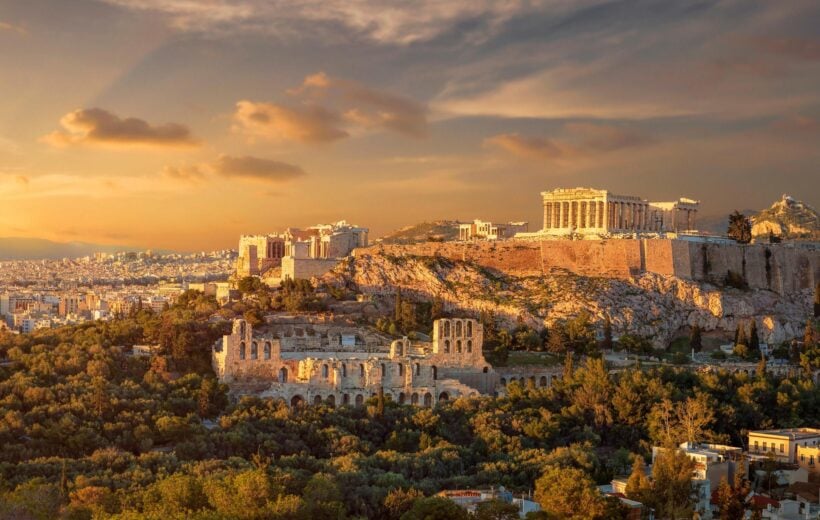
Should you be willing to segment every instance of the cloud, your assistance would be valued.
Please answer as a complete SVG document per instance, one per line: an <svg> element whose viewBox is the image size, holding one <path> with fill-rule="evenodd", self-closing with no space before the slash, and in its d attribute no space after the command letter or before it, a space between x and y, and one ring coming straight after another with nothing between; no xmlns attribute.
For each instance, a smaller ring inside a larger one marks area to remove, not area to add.
<svg viewBox="0 0 820 520"><path fill-rule="evenodd" d="M28 34L28 31L24 27L7 22L0 21L0 31L4 31L13 32L22 35Z"/></svg>
<svg viewBox="0 0 820 520"><path fill-rule="evenodd" d="M809 61L820 61L820 39L815 39L792 37L761 37L752 39L755 48L772 54L776 54L795 59Z"/></svg>
<svg viewBox="0 0 820 520"><path fill-rule="evenodd" d="M565 137L558 139L535 136L524 136L517 133L510 133L495 135L484 140L485 147L502 151L521 158L547 160L571 160L619 150L652 144L656 141L645 134L630 128L619 126L585 123L568 123L563 126Z"/></svg>
<svg viewBox="0 0 820 520"><path fill-rule="evenodd" d="M234 157L222 154L213 165L214 172L226 178L242 178L270 182L278 182L287 181L305 175L304 170L298 166L284 162L249 156Z"/></svg>
<svg viewBox="0 0 820 520"><path fill-rule="evenodd" d="M160 173L166 178L177 181L196 183L205 179L205 174L202 168L196 165L189 165L175 166L165 165Z"/></svg>
<svg viewBox="0 0 820 520"><path fill-rule="evenodd" d="M59 120L63 129L55 131L43 137L43 141L55 147L65 147L78 145L103 146L119 148L138 147L190 147L198 145L198 141L193 138L188 127L177 123L167 123L159 125L152 125L141 119L132 117L122 118L108 111L98 108L79 109L67 114Z"/></svg>
<svg viewBox="0 0 820 520"><path fill-rule="evenodd" d="M780 118L772 122L770 126L772 130L780 134L790 137L809 137L820 133L820 121L815 118L799 115L792 115Z"/></svg>
<svg viewBox="0 0 820 520"><path fill-rule="evenodd" d="M408 137L419 138L427 136L427 110L425 106L411 99L387 92L371 88L355 81L331 77L321 72L306 77L301 85L287 92L296 103L290 105L244 100L237 102L232 130L252 138L259 137L273 140L292 141L315 144L333 142L347 137L357 132L379 129L390 130Z"/></svg>
<svg viewBox="0 0 820 520"><path fill-rule="evenodd" d="M178 31L226 35L260 33L293 39L303 39L317 34L338 39L343 35L362 38L382 44L404 45L431 40L451 31L474 40L480 40L497 33L508 20L541 9L549 8L557 12L567 11L578 3L565 0L457 0L445 2L438 0L423 0L416 2L396 2L389 0L304 0L297 2L286 0L211 0L198 2L189 0L103 0L108 3L130 9L154 12L164 16L170 26Z"/></svg>
<svg viewBox="0 0 820 520"><path fill-rule="evenodd" d="M323 107L314 105L291 107L272 103L256 102L242 100L237 103L234 118L233 130L254 137L259 137L276 140L294 141L308 143L329 143L346 137L350 134L341 128L342 118L336 113Z"/></svg>

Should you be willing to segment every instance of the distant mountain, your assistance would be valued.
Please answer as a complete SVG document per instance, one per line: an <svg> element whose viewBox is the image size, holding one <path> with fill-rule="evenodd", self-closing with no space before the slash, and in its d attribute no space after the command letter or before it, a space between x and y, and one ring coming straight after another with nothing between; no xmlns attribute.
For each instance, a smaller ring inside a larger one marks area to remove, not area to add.
<svg viewBox="0 0 820 520"><path fill-rule="evenodd" d="M140 251L145 249L125 246L95 244L82 242L71 242L63 243L37 238L13 237L0 237L0 260L42 259L76 258L90 255L96 252L112 253L126 251Z"/></svg>
<svg viewBox="0 0 820 520"><path fill-rule="evenodd" d="M411 244L433 240L440 241L454 240L458 238L459 226L459 221L439 220L440 221L425 222L405 227L384 236L377 241L387 244Z"/></svg>
<svg viewBox="0 0 820 520"><path fill-rule="evenodd" d="M770 207L761 211L752 217L752 237L765 237L773 235L782 239L799 240L820 240L820 217L815 209L792 197L784 194L781 199L777 201Z"/></svg>

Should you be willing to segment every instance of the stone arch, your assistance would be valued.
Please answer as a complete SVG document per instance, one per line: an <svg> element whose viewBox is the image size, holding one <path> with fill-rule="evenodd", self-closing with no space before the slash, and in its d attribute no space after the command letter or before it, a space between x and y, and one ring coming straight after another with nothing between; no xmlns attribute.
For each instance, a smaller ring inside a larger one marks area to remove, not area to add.
<svg viewBox="0 0 820 520"><path fill-rule="evenodd" d="M462 322L463 321L459 320L455 322L455 333L456 337L462 337L463 333L463 329Z"/></svg>
<svg viewBox="0 0 820 520"><path fill-rule="evenodd" d="M251 360L257 360L258 358L258 344L255 340L251 344L251 354L250 356Z"/></svg>
<svg viewBox="0 0 820 520"><path fill-rule="evenodd" d="M540 377L539 386L543 387L547 386L547 378L546 376L542 376Z"/></svg>
<svg viewBox="0 0 820 520"><path fill-rule="evenodd" d="M441 392L438 399L440 403L441 402L445 402L449 401L449 394L446 392Z"/></svg>
<svg viewBox="0 0 820 520"><path fill-rule="evenodd" d="M263 354L265 360L270 360L271 358L271 342L267 340L264 344L263 353Z"/></svg>
<svg viewBox="0 0 820 520"><path fill-rule="evenodd" d="M431 369L433 380L437 380L437 368L434 364L431 368Z"/></svg>
<svg viewBox="0 0 820 520"><path fill-rule="evenodd" d="M288 370L286 367L282 367L279 371L279 382L282 383L287 383L288 381Z"/></svg>
<svg viewBox="0 0 820 520"><path fill-rule="evenodd" d="M414 405L418 405L419 399L419 394L416 392L414 392L411 396L411 404Z"/></svg>
<svg viewBox="0 0 820 520"><path fill-rule="evenodd" d="M355 398L355 406L359 407L363 406L364 402L364 396L361 394L357 394Z"/></svg>
<svg viewBox="0 0 820 520"><path fill-rule="evenodd" d="M317 406L322 404L322 399L321 395L316 395L314 398L314 405L318 405Z"/></svg>
<svg viewBox="0 0 820 520"><path fill-rule="evenodd" d="M402 405L405 404L406 398L406 396L404 392L400 392L398 398L398 403Z"/></svg>
<svg viewBox="0 0 820 520"><path fill-rule="evenodd" d="M322 367L322 377L324 378L328 378L329 376L329 368L327 364L323 364Z"/></svg>
<svg viewBox="0 0 820 520"><path fill-rule="evenodd" d="M425 407L432 407L432 394L428 392L424 395L423 402Z"/></svg>
<svg viewBox="0 0 820 520"><path fill-rule="evenodd" d="M445 340L444 343L444 353L450 353L450 340Z"/></svg>
<svg viewBox="0 0 820 520"><path fill-rule="evenodd" d="M239 347L239 359L243 361L246 357L246 345L244 341L241 341Z"/></svg>
<svg viewBox="0 0 820 520"><path fill-rule="evenodd" d="M291 407L294 408L299 407L304 405L304 399L301 395L297 394L292 397L290 401Z"/></svg>
<svg viewBox="0 0 820 520"><path fill-rule="evenodd" d="M456 353L460 354L461 352L462 354L462 342L461 340L457 340L456 343Z"/></svg>
<svg viewBox="0 0 820 520"><path fill-rule="evenodd" d="M467 344L466 349L467 353L472 353L473 349L473 347L472 340L468 340L466 346Z"/></svg>
<svg viewBox="0 0 820 520"><path fill-rule="evenodd" d="M472 320L467 320L466 325L467 337L471 338L473 335L473 325Z"/></svg>
<svg viewBox="0 0 820 520"><path fill-rule="evenodd" d="M335 407L336 403L335 395L332 395L332 394L328 396L326 400L327 405L331 407Z"/></svg>
<svg viewBox="0 0 820 520"><path fill-rule="evenodd" d="M444 334L442 334L446 337L449 337L451 332L451 328L450 321L445 319L444 324Z"/></svg>

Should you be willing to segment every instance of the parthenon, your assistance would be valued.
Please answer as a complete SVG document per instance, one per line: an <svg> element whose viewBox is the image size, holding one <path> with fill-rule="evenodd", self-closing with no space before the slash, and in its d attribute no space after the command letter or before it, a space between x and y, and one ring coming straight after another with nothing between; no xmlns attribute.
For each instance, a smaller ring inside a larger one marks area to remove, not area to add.
<svg viewBox="0 0 820 520"><path fill-rule="evenodd" d="M650 202L639 197L630 195L617 195L608 191L589 188L561 188L543 192L544 220L543 233L564 234L574 233L603 235L610 234L679 232L694 230L698 201L683 198L673 202Z"/></svg>

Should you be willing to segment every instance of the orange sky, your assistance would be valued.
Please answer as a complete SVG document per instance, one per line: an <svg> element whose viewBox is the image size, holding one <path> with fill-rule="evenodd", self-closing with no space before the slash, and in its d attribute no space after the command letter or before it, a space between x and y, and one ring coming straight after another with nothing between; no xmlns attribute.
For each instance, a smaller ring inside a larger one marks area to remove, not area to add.
<svg viewBox="0 0 820 520"><path fill-rule="evenodd" d="M585 184L662 201L683 196L702 200L702 215L766 206L785 192L817 205L820 128L820 7L813 1L763 2L667 3L650 12L639 4L593 1L495 2L475 0L387 8L378 1L273 3L253 0L193 2L174 0L37 1L5 0L0 13L0 236L36 237L183 250L235 247L238 235L344 219L371 228L372 237L418 221L436 219L528 220L539 227L540 190Z"/></svg>

